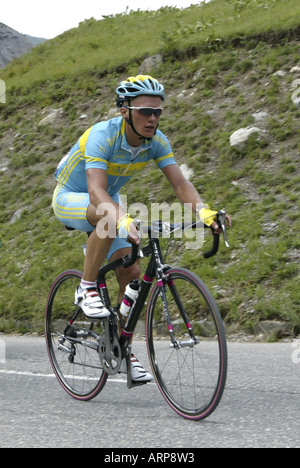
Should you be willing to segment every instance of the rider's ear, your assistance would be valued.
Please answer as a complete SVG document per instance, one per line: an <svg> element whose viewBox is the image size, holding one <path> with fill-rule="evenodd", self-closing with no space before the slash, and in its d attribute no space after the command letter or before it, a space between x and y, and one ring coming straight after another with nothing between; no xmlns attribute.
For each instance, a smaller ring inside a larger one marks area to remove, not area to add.
<svg viewBox="0 0 300 468"><path fill-rule="evenodd" d="M129 118L129 110L127 108L123 107L121 107L120 111L121 115L125 120Z"/></svg>

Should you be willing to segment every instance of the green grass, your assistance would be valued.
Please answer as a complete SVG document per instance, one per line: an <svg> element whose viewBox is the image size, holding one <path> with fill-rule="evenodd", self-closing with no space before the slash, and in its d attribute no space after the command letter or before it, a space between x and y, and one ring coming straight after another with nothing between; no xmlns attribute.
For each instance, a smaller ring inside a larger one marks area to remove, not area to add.
<svg viewBox="0 0 300 468"><path fill-rule="evenodd" d="M203 48L217 46L227 41L242 40L249 41L249 37L273 32L278 35L285 31L293 30L299 27L300 4L295 0L214 0L209 3L180 10L180 9L164 7L156 12L135 11L107 17L99 22L93 19L84 21L78 28L69 31L37 47L30 53L10 65L4 73L8 87L29 88L36 84L49 86L49 81L74 77L74 88L81 83L79 77L85 75L85 87L94 91L94 82L90 74L105 74L111 69L121 70L131 64L139 62L142 57L160 52L170 56L184 54L189 50L194 52ZM67 90L60 87L56 93L63 97L69 94Z"/></svg>
<svg viewBox="0 0 300 468"><path fill-rule="evenodd" d="M193 182L206 201L214 207L225 208L233 215L233 226L229 233L230 250L222 244L218 255L206 262L197 251L185 249L183 243L177 242L168 260L190 268L202 277L215 295L225 322L229 326L235 323L251 333L257 321L275 319L286 321L296 335L300 331L299 262L300 232L299 209L300 161L299 122L300 112L291 101L291 83L297 76L290 74L291 67L299 64L299 42L293 32L299 30L300 4L296 0L243 1L215 0L208 4L182 10L163 8L157 12L135 12L109 17L102 21L89 20L72 30L38 47L0 72L0 79L5 79L7 87L7 103L0 105L0 215L2 242L0 262L0 331L42 330L44 308L49 288L58 273L67 268L83 269L83 257L81 246L86 241L84 233L66 232L53 215L51 199L55 183L53 175L58 162L88 126L104 118L114 105L114 91L118 82L128 75L136 74L144 57L158 52L163 54L163 64L153 72L166 85L167 97L160 127L169 137L179 164L185 163L194 170ZM155 168L151 165L130 184L128 203L174 202L174 193ZM263 125L265 132L260 139L252 137L243 151L237 152L228 145L231 133L241 127L254 124L252 113L264 111L269 114ZM61 116L50 126L39 126L41 119L53 108L61 109ZM20 209L20 219L12 224L12 215ZM287 72L285 77L272 76L279 69ZM211 236L207 236L203 249L208 248ZM85 112L89 119L78 119ZM9 169L1 173L3 165Z"/></svg>

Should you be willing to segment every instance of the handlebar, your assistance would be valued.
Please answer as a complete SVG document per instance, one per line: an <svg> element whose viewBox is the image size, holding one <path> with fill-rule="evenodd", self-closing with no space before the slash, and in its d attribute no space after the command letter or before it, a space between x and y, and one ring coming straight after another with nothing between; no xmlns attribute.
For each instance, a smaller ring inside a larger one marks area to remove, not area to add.
<svg viewBox="0 0 300 468"><path fill-rule="evenodd" d="M226 211L224 210L219 210L217 214L217 222L222 231L222 233L224 237L224 241L227 248L229 248L229 244L227 240L226 227L225 223L226 215ZM220 236L219 234L215 234L213 229L211 229L213 234L213 244L212 249L207 252L203 254L204 258L209 258L216 254L218 252L219 246Z"/></svg>
<svg viewBox="0 0 300 468"><path fill-rule="evenodd" d="M134 244L132 242L132 251L130 255L123 258L122 266L127 268L135 263L139 255L140 251L140 245ZM208 226L204 225L205 228L210 228L212 232L213 236L213 244L211 249L203 254L203 256L205 259L209 258L213 256L218 252L220 240L220 234L214 232L214 230ZM196 228L204 224L200 221L196 221L191 223L180 223L168 224L169 229L168 233L172 233L179 229L184 230L188 228ZM224 241L227 248L229 248L227 238L225 222L226 216L226 212L224 209L218 211L216 221L220 227L222 231L224 237ZM160 234L166 232L165 227L161 221L159 221L154 225L146 227L146 231L149 237L154 237L153 232ZM141 220L135 220L135 224L138 230L141 230Z"/></svg>
<svg viewBox="0 0 300 468"><path fill-rule="evenodd" d="M220 235L218 234L213 234L213 245L211 249L203 254L203 257L207 259L213 256L218 252L220 239Z"/></svg>
<svg viewBox="0 0 300 468"><path fill-rule="evenodd" d="M123 258L122 266L125 268L127 268L135 263L139 255L140 247L139 245L135 244L132 243L132 250L130 255Z"/></svg>
<svg viewBox="0 0 300 468"><path fill-rule="evenodd" d="M132 243L132 250L130 255L123 258L122 266L125 268L127 268L135 263L139 255L140 251L140 245L139 245ZM139 232L141 229L141 221L136 219L134 222L136 228Z"/></svg>

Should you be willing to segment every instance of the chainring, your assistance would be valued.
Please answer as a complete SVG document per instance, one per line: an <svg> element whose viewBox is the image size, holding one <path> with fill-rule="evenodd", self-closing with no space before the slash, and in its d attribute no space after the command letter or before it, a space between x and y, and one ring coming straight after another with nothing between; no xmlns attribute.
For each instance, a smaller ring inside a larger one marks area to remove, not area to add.
<svg viewBox="0 0 300 468"><path fill-rule="evenodd" d="M105 372L110 375L116 375L120 369L122 358L121 354L121 350L118 339L115 335L112 339L112 337L108 337L106 333L105 333L99 337L99 358Z"/></svg>

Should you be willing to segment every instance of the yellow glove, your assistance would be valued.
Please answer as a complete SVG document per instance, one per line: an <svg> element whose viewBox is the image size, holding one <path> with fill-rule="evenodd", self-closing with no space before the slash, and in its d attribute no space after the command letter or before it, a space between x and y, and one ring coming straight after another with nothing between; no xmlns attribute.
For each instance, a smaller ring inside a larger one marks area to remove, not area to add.
<svg viewBox="0 0 300 468"><path fill-rule="evenodd" d="M199 210L198 213L200 219L205 225L210 226L216 219L217 211L212 211L208 205L204 205L204 207Z"/></svg>
<svg viewBox="0 0 300 468"><path fill-rule="evenodd" d="M125 238L126 240L129 234L129 226L133 221L134 223L134 219L131 218L128 213L127 214L123 216L119 219L117 223L117 227L118 233L120 238Z"/></svg>

